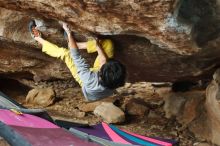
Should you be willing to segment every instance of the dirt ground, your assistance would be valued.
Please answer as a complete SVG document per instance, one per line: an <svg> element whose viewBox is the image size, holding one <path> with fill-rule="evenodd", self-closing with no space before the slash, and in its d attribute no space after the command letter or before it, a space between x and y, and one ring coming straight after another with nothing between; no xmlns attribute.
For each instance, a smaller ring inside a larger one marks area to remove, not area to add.
<svg viewBox="0 0 220 146"><path fill-rule="evenodd" d="M127 83L123 88L117 89L118 93L115 95L116 99L114 103L116 105L125 111L125 102L133 98L143 100L149 109L147 113L141 116L131 116L125 112L126 116L126 122L116 125L119 127L142 135L172 139L179 141L180 146L190 146L195 145L199 143L192 133L186 128L183 129L181 125L174 119L169 119L165 118L165 114L163 108L164 103L163 98L158 95L155 91L155 87L152 87L150 83L142 82L133 84ZM72 87L67 86L61 87L58 82L54 83L39 83L34 86L38 87L42 87L53 86L54 90L56 91L57 97L56 103L52 105L45 108L52 117L56 119L62 119L74 122L93 124L99 123L103 120L92 113L94 112L84 112L80 110L80 105L87 104L84 100L82 95L81 90L78 86ZM0 86L0 90L7 94L8 96L12 97L25 106L25 98L27 94L30 89L20 84L16 83L16 87L14 82L8 81L4 86ZM30 106L28 107L36 108L36 106Z"/></svg>

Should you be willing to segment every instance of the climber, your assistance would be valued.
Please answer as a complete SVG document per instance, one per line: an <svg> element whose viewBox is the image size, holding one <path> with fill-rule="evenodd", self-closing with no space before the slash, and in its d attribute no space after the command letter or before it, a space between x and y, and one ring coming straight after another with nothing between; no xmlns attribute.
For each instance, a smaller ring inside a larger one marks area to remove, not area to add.
<svg viewBox="0 0 220 146"><path fill-rule="evenodd" d="M58 58L64 61L75 79L79 84L82 88L82 91L87 101L93 101L97 100L113 95L115 89L119 87L124 85L126 76L126 70L123 64L113 58L113 45L111 41L107 39L105 40L99 40L95 39L84 42L76 42L72 35L70 30L67 24L63 22L63 28L65 32L67 37L68 45L69 49L59 47L47 41L41 37L41 32L36 28L36 24L33 19L29 24L29 30L31 34L32 38L33 38L42 45L42 51L50 56ZM79 52L79 49L87 49L87 53L99 52L94 64L93 68L89 68L89 66L82 57Z"/></svg>

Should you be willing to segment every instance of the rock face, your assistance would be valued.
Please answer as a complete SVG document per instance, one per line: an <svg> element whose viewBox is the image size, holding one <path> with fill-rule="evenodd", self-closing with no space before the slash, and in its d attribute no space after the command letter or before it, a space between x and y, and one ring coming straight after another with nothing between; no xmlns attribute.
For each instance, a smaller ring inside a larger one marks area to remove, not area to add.
<svg viewBox="0 0 220 146"><path fill-rule="evenodd" d="M220 124L219 126L220 118L220 112L219 114L220 106L220 102L219 104L220 97L219 99L220 91L219 89L220 85L219 83L220 79L220 69L218 69L213 76L213 80L209 86L207 87L206 94L207 99L206 100L205 106L207 110L207 118L210 123L209 124L210 130L211 128L210 139L212 142L217 144L220 145L220 138L219 140L220 134Z"/></svg>
<svg viewBox="0 0 220 146"><path fill-rule="evenodd" d="M100 1L85 0L73 1L64 1L60 0L54 1L47 1L37 0L33 2L28 2L24 0L12 1L8 1L0 0L0 13L1 17L0 26L1 43L0 48L0 72L2 76L6 74L8 77L20 80L25 78L31 80L39 81L57 79L70 79L71 75L65 65L59 61L41 53L38 45L31 39L27 29L27 25L30 19L36 19L44 37L60 46L66 46L58 20L67 21L77 34L82 34L85 36L98 35L102 38L109 37L115 42L116 50L116 58L120 59L127 67L129 74L128 80L133 81L161 81L194 80L207 78L212 74L220 59L218 46L219 42L218 37L218 16L219 12L218 10L219 2L212 0L198 0L188 1L174 0L160 1L156 0L146 1L114 1L110 0ZM85 40L85 37L78 36L79 41ZM89 61L95 58L90 55Z"/></svg>
<svg viewBox="0 0 220 146"><path fill-rule="evenodd" d="M220 93L219 86L220 88L219 82L220 84L220 69L218 69L213 76L213 80L212 81L208 86L206 90L206 94L202 91L196 91L198 90L181 93L182 92L176 93L172 93L169 91L163 93L163 95L167 97L166 98L164 108L166 115L167 118L174 116L178 121L180 123L184 126L182 127L188 127L190 131L192 131L198 139L204 140L204 139L213 143L217 145L220 145L220 139L219 141L220 133L219 135L220 127L220 112L219 114L220 108L219 101Z"/></svg>
<svg viewBox="0 0 220 146"><path fill-rule="evenodd" d="M198 50L197 46L192 46L193 42L189 34L191 30L191 25L183 24L178 24L177 19L177 15L181 5L181 2L174 0L170 0L162 2L157 0L149 1L111 1L113 0L95 1L90 0L82 1L72 1L66 2L61 0L53 1L43 1L39 0L32 3L29 3L24 0L20 0L16 2L1 0L0 6L10 9L20 10L40 14L44 16L44 17L53 18L61 20L66 21L80 29L88 32L88 31L96 33L107 34L132 34L146 37L159 45L181 53L191 53ZM175 36L176 32L180 35Z"/></svg>
<svg viewBox="0 0 220 146"><path fill-rule="evenodd" d="M176 117L176 118L180 124L181 123L184 126L186 126L194 120L199 115L202 110L200 108L204 103L205 95L204 91L197 91L179 92L174 92L168 91L165 96L163 95L165 98L164 110L165 112L166 118Z"/></svg>

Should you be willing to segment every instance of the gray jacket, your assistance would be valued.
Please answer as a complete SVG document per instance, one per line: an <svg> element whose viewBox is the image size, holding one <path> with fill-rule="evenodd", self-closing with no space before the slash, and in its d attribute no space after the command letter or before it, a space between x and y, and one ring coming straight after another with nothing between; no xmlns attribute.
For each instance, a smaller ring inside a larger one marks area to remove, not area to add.
<svg viewBox="0 0 220 146"><path fill-rule="evenodd" d="M86 99L86 100L91 101L100 100L98 99L104 98L110 96L114 93L115 90L108 89L102 86L99 79L98 72L94 72L90 71L90 67L89 66L86 62L84 58L83 59L78 50L79 49L70 49L71 55L72 58L77 69L77 72L82 82L82 91Z"/></svg>

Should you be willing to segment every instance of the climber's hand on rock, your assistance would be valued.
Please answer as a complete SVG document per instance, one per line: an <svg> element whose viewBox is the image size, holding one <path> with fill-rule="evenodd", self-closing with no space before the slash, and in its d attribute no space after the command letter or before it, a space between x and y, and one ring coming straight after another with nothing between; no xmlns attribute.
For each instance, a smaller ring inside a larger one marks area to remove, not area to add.
<svg viewBox="0 0 220 146"><path fill-rule="evenodd" d="M70 29L67 23L63 22L63 28L69 36L70 32L71 33Z"/></svg>

